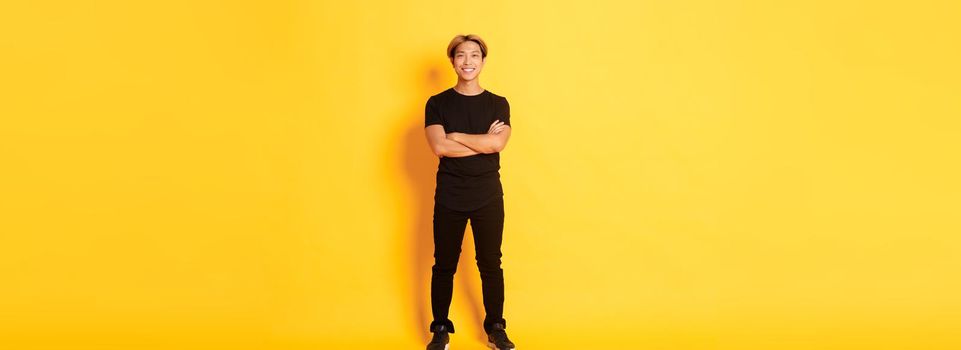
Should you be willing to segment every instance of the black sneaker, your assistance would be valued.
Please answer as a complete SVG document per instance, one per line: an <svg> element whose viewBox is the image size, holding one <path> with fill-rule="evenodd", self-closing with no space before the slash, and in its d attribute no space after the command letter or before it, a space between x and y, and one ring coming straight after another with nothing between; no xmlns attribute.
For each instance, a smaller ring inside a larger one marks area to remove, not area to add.
<svg viewBox="0 0 961 350"><path fill-rule="evenodd" d="M496 350L515 350L515 344L509 340L506 333L504 324L499 323L494 323L492 332L488 334L488 346Z"/></svg>
<svg viewBox="0 0 961 350"><path fill-rule="evenodd" d="M427 350L449 350L449 336L448 331L446 325L438 325L431 331L434 333L431 342L427 346Z"/></svg>

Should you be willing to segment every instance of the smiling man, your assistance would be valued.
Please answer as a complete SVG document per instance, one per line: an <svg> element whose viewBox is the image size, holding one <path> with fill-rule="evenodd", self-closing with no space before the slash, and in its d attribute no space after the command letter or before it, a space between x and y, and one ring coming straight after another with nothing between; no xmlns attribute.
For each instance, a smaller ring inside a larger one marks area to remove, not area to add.
<svg viewBox="0 0 961 350"><path fill-rule="evenodd" d="M425 112L425 131L429 146L440 159L437 174L433 217L434 263L432 268L431 297L433 320L429 327L434 334L427 350L449 349L449 333L454 333L454 326L448 315L453 292L453 280L468 219L474 236L477 263L482 282L483 301L486 313L484 328L488 335L489 346L498 350L514 350L514 345L505 334L506 321L503 317L504 291L504 279L501 267L501 248L504 220L504 204L499 172L499 153L505 148L511 133L509 105L507 99L480 87L478 76L486 63L487 45L478 35L456 35L447 47L447 55L458 78L457 85L428 98Z"/></svg>

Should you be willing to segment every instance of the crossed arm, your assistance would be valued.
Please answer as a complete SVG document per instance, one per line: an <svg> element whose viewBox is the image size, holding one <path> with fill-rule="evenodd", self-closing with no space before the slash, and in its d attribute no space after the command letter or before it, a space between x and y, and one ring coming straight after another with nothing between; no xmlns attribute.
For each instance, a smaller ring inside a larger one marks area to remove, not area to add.
<svg viewBox="0 0 961 350"><path fill-rule="evenodd" d="M483 154L496 153L501 151L505 148L511 132L510 126L506 125L499 121L495 121L490 127L488 133L484 134L468 134L455 132L449 133L445 133L442 125L431 125L426 127L427 140L434 154L440 157L464 157L479 154Z"/></svg>

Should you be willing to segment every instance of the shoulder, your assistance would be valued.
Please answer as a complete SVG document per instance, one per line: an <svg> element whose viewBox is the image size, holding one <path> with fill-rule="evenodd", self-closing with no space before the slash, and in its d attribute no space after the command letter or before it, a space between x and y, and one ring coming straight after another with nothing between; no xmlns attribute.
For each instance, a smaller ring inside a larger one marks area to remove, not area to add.
<svg viewBox="0 0 961 350"><path fill-rule="evenodd" d="M430 96L427 100L427 106L433 106L436 108L446 108L443 106L447 106L454 97L455 96L451 96L452 89L447 89Z"/></svg>
<svg viewBox="0 0 961 350"><path fill-rule="evenodd" d="M506 97L502 96L490 91L491 90L485 90L485 93L488 93L493 100L494 101L500 105L504 106L509 105Z"/></svg>
<svg viewBox="0 0 961 350"><path fill-rule="evenodd" d="M502 108L509 108L509 104L507 98L503 96L490 92L491 96L495 102L498 107Z"/></svg>
<svg viewBox="0 0 961 350"><path fill-rule="evenodd" d="M449 88L430 96L428 100L439 100L444 99L450 96L451 91L452 93L452 88Z"/></svg>
<svg viewBox="0 0 961 350"><path fill-rule="evenodd" d="M493 98L497 100L502 100L506 101L506 97L503 96L495 93L489 90L485 90L485 93L487 93Z"/></svg>
<svg viewBox="0 0 961 350"><path fill-rule="evenodd" d="M436 108L440 106L445 99L445 91L429 96L426 102L427 107L430 108Z"/></svg>

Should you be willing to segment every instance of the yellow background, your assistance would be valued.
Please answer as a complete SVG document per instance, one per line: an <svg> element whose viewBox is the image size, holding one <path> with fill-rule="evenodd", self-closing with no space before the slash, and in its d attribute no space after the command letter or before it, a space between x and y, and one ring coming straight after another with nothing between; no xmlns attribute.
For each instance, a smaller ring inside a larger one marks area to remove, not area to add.
<svg viewBox="0 0 961 350"><path fill-rule="evenodd" d="M427 339L432 194L437 160L429 153L422 130L425 99L456 82L443 50L456 33L479 33L491 47L481 86L510 99L514 132L501 160L507 214L503 245L508 329L520 349L956 349L961 347L961 243L959 165L961 126L958 1L607 1L361 2L339 1L10 1L0 7L0 349L422 349ZM469 240L465 244L452 307L452 349L482 349L480 285Z"/></svg>

